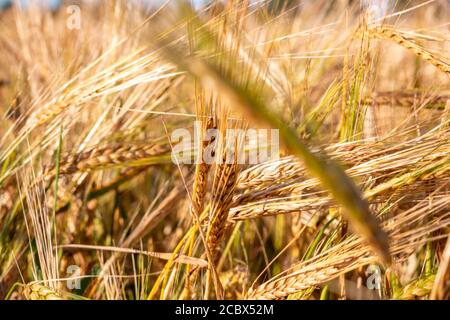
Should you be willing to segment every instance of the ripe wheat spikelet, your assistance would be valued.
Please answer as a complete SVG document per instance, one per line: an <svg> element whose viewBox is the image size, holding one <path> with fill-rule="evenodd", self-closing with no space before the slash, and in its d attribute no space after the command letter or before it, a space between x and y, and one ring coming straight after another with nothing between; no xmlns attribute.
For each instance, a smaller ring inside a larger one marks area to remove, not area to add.
<svg viewBox="0 0 450 320"><path fill-rule="evenodd" d="M207 180L211 165L203 161L204 151L208 144L214 142L205 140L207 139L202 139L201 147L199 151L198 163L196 165L195 177L193 187L192 197L192 201L190 209L192 214L199 216L203 212L204 206L204 199L206 194L207 188ZM202 119L202 137L206 130L212 129L216 129L215 119L209 116L208 119Z"/></svg>
<svg viewBox="0 0 450 320"><path fill-rule="evenodd" d="M263 217L267 216L292 213L301 212L301 219L305 224L309 224L309 220L313 217L309 214L303 212L305 211L317 209L325 205L329 205L330 201L330 197L315 197L306 199L283 200L283 198L274 198L273 201L265 201L255 202L231 208L229 215L229 219L232 221L237 221Z"/></svg>
<svg viewBox="0 0 450 320"><path fill-rule="evenodd" d="M429 51L423 47L419 45L413 41L406 38L400 33L394 29L390 27L382 26L383 27L372 28L367 31L368 35L373 38L388 39L393 41L404 47L409 50L411 50L414 54L435 66L443 72L450 75L450 65L444 61L436 54Z"/></svg>
<svg viewBox="0 0 450 320"><path fill-rule="evenodd" d="M425 156L430 159L435 159L450 151L450 146L442 142L450 139L450 130L446 129L441 136L422 137L421 139L415 139L403 143L392 145L386 145L376 142L360 143L362 142L355 142L343 144L338 143L325 148L325 151L332 157L338 159L348 166L360 169L364 168L371 169L375 171L383 171L401 168L407 166L411 167ZM291 179L304 180L304 166L292 156L288 156L279 159L267 161L249 168L241 172L238 179L237 191L245 191L259 189L266 189L268 185L273 186L273 184L287 181L292 182ZM245 195L239 195L240 198L245 198Z"/></svg>
<svg viewBox="0 0 450 320"><path fill-rule="evenodd" d="M300 175L300 174L304 173L304 168L301 163L297 161L294 157L291 156L274 161L266 162L252 167L241 172L238 178L237 185L237 190L247 190L264 184L268 182L277 181L283 178L288 178Z"/></svg>
<svg viewBox="0 0 450 320"><path fill-rule="evenodd" d="M317 187L315 185L305 184L300 184L295 180L288 181L284 183L277 183L277 180L274 180L273 185L267 187L263 189L249 190L246 192L237 194L233 199L233 207L242 206L254 202L268 200L269 202L271 198L276 198L289 197L294 195L298 198L299 197L304 198L307 196L313 196L320 192L311 188Z"/></svg>
<svg viewBox="0 0 450 320"><path fill-rule="evenodd" d="M34 128L35 127L40 126L46 123L61 113L71 105L71 99L66 99L58 98L46 107L41 109L37 112L32 115L31 116L28 121L28 125Z"/></svg>
<svg viewBox="0 0 450 320"><path fill-rule="evenodd" d="M127 145L118 144L113 146L108 146L97 148L93 148L89 150L78 153L63 155L60 162L60 174L72 174L81 171L88 171L117 165L126 164L152 157L166 154L170 151L170 147L167 145L131 145L133 144ZM55 165L51 165L45 172L46 178L52 177L55 173Z"/></svg>
<svg viewBox="0 0 450 320"><path fill-rule="evenodd" d="M204 152L209 143L213 143L215 141L208 141L203 137L207 130L212 129L217 129L216 121L215 117L208 117L206 120L203 116L202 121L202 131L200 135L202 139L200 145L201 146L199 151L194 178L193 189L190 208L191 217L200 217L204 209L204 201L207 190L208 176L211 166L212 165L204 161ZM194 298L195 296L191 288L197 277L200 269L196 268L191 272L188 267L189 271L185 281L185 286L181 299Z"/></svg>
<svg viewBox="0 0 450 320"><path fill-rule="evenodd" d="M215 185L214 190L218 190L218 192L213 194L214 199L212 205L212 210L210 223L210 227L208 235L208 245L211 251L214 251L219 243L224 233L225 225L227 221L230 207L232 202L232 198L234 193L234 189L238 172L238 166L235 164L225 164L221 165L218 165L216 172L217 182Z"/></svg>
<svg viewBox="0 0 450 320"><path fill-rule="evenodd" d="M305 169L302 163L292 156L287 156L282 158L261 163L253 166L241 172L238 178L237 185L237 191L246 190L263 189L267 188L267 184L273 185L274 182L287 181L293 178L303 178L305 173ZM383 146L379 143L368 143L352 142L343 144L339 143L324 148L327 153L331 156L339 159L347 164L354 164L362 162L372 157L379 152L383 152ZM393 152L402 146L390 148L384 152Z"/></svg>
<svg viewBox="0 0 450 320"><path fill-rule="evenodd" d="M366 197L370 197L373 205L383 200L383 196L399 188L404 191L412 189L426 191L433 187L429 182L431 178L435 178L437 184L448 180L450 168L447 164L446 155L450 154L450 146L449 139L444 137L432 137L384 148L380 148L369 143L371 151L367 150L364 145L360 147L354 144L355 149L351 149L347 146L345 155L335 152L331 154L337 154L349 168L345 171L352 177L366 179L370 176L370 185L364 187L365 179L360 183L365 190ZM233 221L249 219L263 216L307 211L335 205L334 201L321 189L316 179L306 179L300 164L292 158L288 157L254 166L243 172L239 177L240 185L240 193L235 196L230 210L229 219ZM260 188L253 186L253 178L261 184ZM416 163L421 163L421 168L416 167ZM304 219L309 219L309 215L305 215ZM280 181L284 177L289 180Z"/></svg>
<svg viewBox="0 0 450 320"><path fill-rule="evenodd" d="M374 260L365 252L360 252L340 258L334 259L328 263L318 264L316 265L313 263L309 266L302 268L298 271L292 273L292 274L273 281L269 281L248 292L247 299L253 299L272 300L285 298L289 295L292 294L315 287L344 273L355 269L360 265L368 264Z"/></svg>
<svg viewBox="0 0 450 320"><path fill-rule="evenodd" d="M216 150L216 158L219 162L215 167L214 178L211 199L211 204L209 216L209 226L207 236L208 246L211 252L214 252L219 244L223 235L229 212L232 202L237 179L239 172L239 165L237 164L238 136L234 142L233 146L227 145L227 141L225 140L227 127L226 113L220 125L219 141ZM229 148L233 148L232 159L228 159L231 156Z"/></svg>
<svg viewBox="0 0 450 320"><path fill-rule="evenodd" d="M314 287L364 265L374 262L375 258L370 252L366 244L359 238L352 236L339 244L311 259L297 264L290 268L287 274L278 276L249 291L247 295L247 299L277 299L284 298L291 294ZM437 231L447 228L450 224L450 217L449 196L437 197L434 202L428 198L420 202L414 207L392 217L384 222L384 228L392 239L391 250L392 254L396 255L407 252L413 252L417 246L427 241L427 237L431 230ZM421 227L415 230L414 236L411 236L411 232L408 228L412 222L416 221L426 213L429 219L421 224Z"/></svg>
<svg viewBox="0 0 450 320"><path fill-rule="evenodd" d="M213 136L209 139L207 139L208 130L212 129L217 130L217 119L216 114L210 115L213 113L210 109L212 102L211 100L209 104L205 103L204 94L202 91L196 91L198 95L197 105L197 118L200 118L201 126L200 128L195 128L201 130L198 134L200 148L197 152L197 160L194 177L193 188L191 199L191 203L189 208L191 216L195 220L201 217L204 210L204 204L207 191L208 181L208 177L211 167L211 163L205 161L205 149L211 144L215 144L215 136ZM185 281L184 289L181 295L182 299L195 298L197 294L191 289L196 280L199 274L199 269L195 268L191 271L188 265L187 270L187 275Z"/></svg>
<svg viewBox="0 0 450 320"><path fill-rule="evenodd" d="M259 218L269 216L299 213L299 217L302 223L311 227L316 227L313 214L310 212L321 212L337 206L336 202L324 192L300 195L288 195L279 197L268 194L266 198L237 206L233 206L230 210L228 220L233 222ZM434 190L437 185L450 181L450 167L444 171L438 171L434 174L430 175L425 171L413 179L409 173L406 174L398 180L397 184L395 180L389 180L385 183L381 183L378 188L374 187L366 192L365 196L370 199L370 207L375 210L380 205L387 201L401 200L408 193L408 201L412 201L417 198L420 199L425 194Z"/></svg>
<svg viewBox="0 0 450 320"><path fill-rule="evenodd" d="M38 283L31 283L26 285L25 285L23 293L26 299L29 300L64 300L64 298L55 290L51 288L45 286Z"/></svg>

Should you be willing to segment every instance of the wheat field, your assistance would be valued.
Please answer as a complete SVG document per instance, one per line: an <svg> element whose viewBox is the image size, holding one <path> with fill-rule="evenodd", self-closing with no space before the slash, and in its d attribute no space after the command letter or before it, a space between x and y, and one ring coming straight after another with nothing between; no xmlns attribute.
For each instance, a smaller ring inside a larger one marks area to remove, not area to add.
<svg viewBox="0 0 450 320"><path fill-rule="evenodd" d="M0 299L29 300L74 299L140 300L145 299L289 299L338 300L379 299L449 299L450 291L450 4L447 0L415 1L316 0L296 1L214 1L193 6L188 2L168 0L149 7L132 1L113 0L96 2L68 1L52 11L35 4L22 9L15 5L0 12Z"/></svg>

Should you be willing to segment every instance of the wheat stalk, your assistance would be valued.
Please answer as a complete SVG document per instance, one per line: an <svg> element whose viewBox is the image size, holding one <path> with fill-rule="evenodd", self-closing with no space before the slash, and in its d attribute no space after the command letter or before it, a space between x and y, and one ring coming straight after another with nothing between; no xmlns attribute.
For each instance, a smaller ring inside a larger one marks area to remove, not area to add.
<svg viewBox="0 0 450 320"><path fill-rule="evenodd" d="M192 197L192 201L190 209L192 214L199 216L203 212L204 204L204 199L206 194L207 188L207 180L211 165L203 160L204 156L204 149L213 141L207 141L204 137L205 131L211 129L216 129L217 127L215 123L216 120L209 116L206 120L202 118L202 125L205 129L201 133L202 140L201 147L199 151L198 163L196 165L195 177L193 187Z"/></svg>
<svg viewBox="0 0 450 320"><path fill-rule="evenodd" d="M369 37L375 38L392 40L402 46L411 51L416 55L421 58L433 65L446 74L450 75L450 65L435 53L432 52L419 45L415 42L408 39L395 29L385 26L369 29L367 31Z"/></svg>
<svg viewBox="0 0 450 320"><path fill-rule="evenodd" d="M25 285L24 288L23 293L26 299L29 300L65 300L58 291L55 290L40 284L36 282L37 283L30 283Z"/></svg>
<svg viewBox="0 0 450 320"><path fill-rule="evenodd" d="M130 166L135 165L144 166L155 162L155 157L169 154L170 148L168 145L142 145L128 144L130 145L117 144L117 145L94 148L79 153L63 155L60 162L59 174L72 174L77 172L81 172L126 165ZM56 174L54 165L50 165L45 171L46 179L50 179Z"/></svg>
<svg viewBox="0 0 450 320"><path fill-rule="evenodd" d="M217 179L214 187L212 207L209 232L208 233L208 245L211 251L214 251L219 243L224 233L225 225L227 221L229 210L231 205L238 172L238 166L235 164L227 165L219 165L215 173Z"/></svg>
<svg viewBox="0 0 450 320"><path fill-rule="evenodd" d="M274 278L249 291L247 295L247 299L277 299L284 298L291 294L317 286L359 267L375 261L375 257L370 252L364 242L353 236L310 260L295 265L288 270L288 274ZM422 201L414 207L384 222L384 227L394 241L390 251L394 254L409 252L419 244L424 242L424 237L428 235L430 231L442 230L450 225L450 218L449 195L439 198L434 202L429 199ZM407 229L402 229L426 212L430 220L414 231L414 235Z"/></svg>
<svg viewBox="0 0 450 320"><path fill-rule="evenodd" d="M232 202L235 188L239 172L239 166L237 162L238 153L240 149L240 136L234 137L234 141L226 141L226 131L228 128L227 113L225 110L222 115L220 126L219 140L216 149L216 155L215 159L217 163L215 167L210 209L209 216L209 227L207 235L207 240L209 248L213 253L216 249L223 235L229 212Z"/></svg>

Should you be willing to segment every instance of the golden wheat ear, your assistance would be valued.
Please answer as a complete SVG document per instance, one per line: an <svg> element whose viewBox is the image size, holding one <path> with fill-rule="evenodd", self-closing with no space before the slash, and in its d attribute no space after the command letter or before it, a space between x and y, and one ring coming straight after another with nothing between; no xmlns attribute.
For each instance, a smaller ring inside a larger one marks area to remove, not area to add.
<svg viewBox="0 0 450 320"><path fill-rule="evenodd" d="M370 37L374 38L391 40L409 50L415 54L415 55L433 65L440 70L450 76L450 64L444 61L437 53L433 53L422 46L413 41L408 39L403 35L392 27L382 26L383 27L372 28L367 30L366 32Z"/></svg>
<svg viewBox="0 0 450 320"><path fill-rule="evenodd" d="M180 48L169 46L165 43L159 43L166 57L182 69L190 73L207 87L221 94L226 101L243 112L251 118L259 120L273 128L277 128L283 143L288 151L299 158L304 164L308 172L318 178L326 189L331 192L335 200L343 206L345 214L355 230L367 240L384 263L390 264L389 241L386 234L381 228L378 221L371 212L367 202L363 197L359 189L339 165L323 153L315 153L311 151L304 141L299 138L296 132L285 123L279 115L274 112L264 103L255 89L256 85L252 86L251 80L244 84L237 78L241 69L235 62L236 58L226 51L222 50L213 34L206 32L205 37L216 50L226 57L229 70L223 70L223 66L203 59L197 56L186 56L182 54Z"/></svg>

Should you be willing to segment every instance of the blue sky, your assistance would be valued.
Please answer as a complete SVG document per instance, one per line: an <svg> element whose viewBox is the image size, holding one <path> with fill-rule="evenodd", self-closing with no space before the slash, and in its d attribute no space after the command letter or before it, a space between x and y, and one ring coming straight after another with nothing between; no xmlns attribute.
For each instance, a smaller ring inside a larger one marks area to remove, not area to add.
<svg viewBox="0 0 450 320"><path fill-rule="evenodd" d="M37 1L51 8L57 8L62 1L60 0L31 0L32 1ZM26 5L30 0L4 0L0 0L0 8L1 8L5 7L13 2L18 2L22 4L22 5ZM154 3L163 3L166 1L164 0L137 0L140 1L146 1ZM193 0L194 3L200 5L207 2L207 0Z"/></svg>
<svg viewBox="0 0 450 320"><path fill-rule="evenodd" d="M59 0L38 0L38 2L42 3L47 6L51 8L57 8L61 1ZM0 0L0 7L4 7L13 2L12 0ZM29 0L19 0L18 2L23 5L26 5L28 1ZM15 2L17 1L13 1Z"/></svg>

